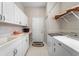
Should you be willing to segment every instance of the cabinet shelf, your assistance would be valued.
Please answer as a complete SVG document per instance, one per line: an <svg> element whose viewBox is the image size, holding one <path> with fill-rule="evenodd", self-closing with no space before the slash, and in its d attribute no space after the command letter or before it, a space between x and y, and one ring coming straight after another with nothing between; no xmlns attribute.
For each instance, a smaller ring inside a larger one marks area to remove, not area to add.
<svg viewBox="0 0 79 59"><path fill-rule="evenodd" d="M0 24L11 25L16 26L27 27L27 24L26 26L24 25L16 24L8 22L2 21L0 21Z"/></svg>

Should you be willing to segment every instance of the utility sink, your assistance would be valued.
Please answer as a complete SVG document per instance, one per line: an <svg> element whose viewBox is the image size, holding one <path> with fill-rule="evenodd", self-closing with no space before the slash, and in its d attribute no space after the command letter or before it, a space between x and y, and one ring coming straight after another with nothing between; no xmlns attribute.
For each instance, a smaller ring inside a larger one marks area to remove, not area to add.
<svg viewBox="0 0 79 59"><path fill-rule="evenodd" d="M64 33L51 33L47 35L54 36L63 36L67 34Z"/></svg>

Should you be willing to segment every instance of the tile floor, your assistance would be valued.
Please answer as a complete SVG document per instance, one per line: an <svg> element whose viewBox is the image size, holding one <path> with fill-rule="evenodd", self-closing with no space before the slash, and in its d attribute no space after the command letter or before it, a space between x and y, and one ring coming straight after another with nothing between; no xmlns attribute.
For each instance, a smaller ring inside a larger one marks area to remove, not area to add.
<svg viewBox="0 0 79 59"><path fill-rule="evenodd" d="M47 46L48 45L44 44L44 47L34 47L31 45L28 51L26 56L48 56L48 51Z"/></svg>

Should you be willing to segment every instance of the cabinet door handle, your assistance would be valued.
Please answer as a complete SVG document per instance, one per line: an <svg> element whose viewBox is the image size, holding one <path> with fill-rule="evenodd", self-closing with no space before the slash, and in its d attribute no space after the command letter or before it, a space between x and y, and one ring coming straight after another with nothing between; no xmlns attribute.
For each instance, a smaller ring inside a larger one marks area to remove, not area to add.
<svg viewBox="0 0 79 59"><path fill-rule="evenodd" d="M55 47L55 42L54 45Z"/></svg>
<svg viewBox="0 0 79 59"><path fill-rule="evenodd" d="M0 15L0 20L2 20L2 15Z"/></svg>
<svg viewBox="0 0 79 59"><path fill-rule="evenodd" d="M62 46L62 44L60 43L57 44L60 46Z"/></svg>
<svg viewBox="0 0 79 59"><path fill-rule="evenodd" d="M5 16L3 16L4 21L5 20Z"/></svg>
<svg viewBox="0 0 79 59"><path fill-rule="evenodd" d="M56 50L56 48L54 48L54 53Z"/></svg>
<svg viewBox="0 0 79 59"><path fill-rule="evenodd" d="M21 22L18 23L21 24Z"/></svg>
<svg viewBox="0 0 79 59"><path fill-rule="evenodd" d="M14 57L17 53L17 49L14 49L13 54Z"/></svg>
<svg viewBox="0 0 79 59"><path fill-rule="evenodd" d="M5 16L2 16L2 20L5 20Z"/></svg>

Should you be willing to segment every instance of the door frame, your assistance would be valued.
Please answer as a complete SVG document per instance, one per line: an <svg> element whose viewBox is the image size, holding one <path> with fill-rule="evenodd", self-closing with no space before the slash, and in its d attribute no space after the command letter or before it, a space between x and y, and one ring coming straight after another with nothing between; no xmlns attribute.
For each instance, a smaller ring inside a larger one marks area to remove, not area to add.
<svg viewBox="0 0 79 59"><path fill-rule="evenodd" d="M44 28L45 26L46 28L45 24L45 20L46 22L45 18L46 20L45 16L36 16L32 17L32 22L33 24L33 18L38 17L44 18ZM46 37L45 32L45 28L44 29L44 43L45 41L45 35ZM32 25L32 26L33 26L34 25ZM31 27L31 29L32 29L32 28ZM33 39L33 38L32 37L32 39Z"/></svg>

